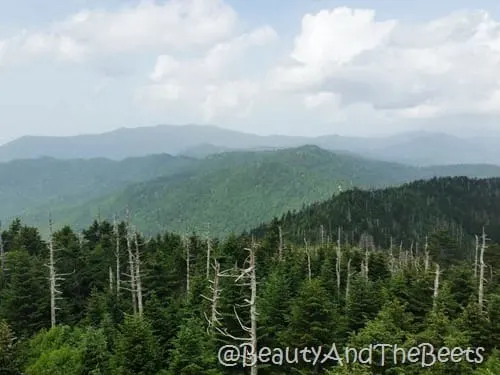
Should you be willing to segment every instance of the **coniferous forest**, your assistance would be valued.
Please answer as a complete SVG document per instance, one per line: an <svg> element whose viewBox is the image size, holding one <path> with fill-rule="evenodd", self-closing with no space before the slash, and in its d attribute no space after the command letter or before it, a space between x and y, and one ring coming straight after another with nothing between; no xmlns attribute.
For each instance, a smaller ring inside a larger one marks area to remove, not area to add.
<svg viewBox="0 0 500 375"><path fill-rule="evenodd" d="M296 212L289 212L246 233L217 238L209 231L196 233L163 232L150 237L134 227L134 213L111 220L97 220L84 230L58 225L57 218L47 217L51 234L45 239L37 229L17 220L5 224L1 232L0 339L0 375L123 375L214 374L500 374L500 271L500 179L473 179L458 177L417 181L399 187L368 191L354 189ZM296 349L323 347L323 354L328 354L335 343L339 356L331 355L328 361L314 360L314 354L292 353ZM344 355L344 348L368 348L372 344L371 361L363 357L350 361ZM254 362L252 354L263 348L291 350L280 362L276 351ZM410 348L434 348L436 357L426 354L427 367L422 365L421 356L412 361ZM230 345L240 348L241 358L225 357L225 366L219 355Z"/></svg>

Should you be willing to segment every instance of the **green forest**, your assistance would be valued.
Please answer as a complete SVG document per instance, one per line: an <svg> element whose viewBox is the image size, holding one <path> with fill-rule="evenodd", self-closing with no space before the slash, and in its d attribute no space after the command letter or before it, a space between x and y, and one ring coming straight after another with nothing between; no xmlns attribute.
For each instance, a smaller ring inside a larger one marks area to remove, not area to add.
<svg viewBox="0 0 500 375"><path fill-rule="evenodd" d="M239 233L269 221L289 210L298 210L307 205L329 199L334 195L352 188L379 188L403 184L415 180L443 176L500 177L500 167L493 165L455 165L420 167L369 159L347 153L327 151L311 144L296 148L268 151L238 151L216 154L200 159L165 154L131 158L115 161L102 158L61 160L49 158L18 160L0 164L0 220L10 222L19 216L27 224L37 227L45 238L48 233L47 211L53 212L55 224L59 229L61 223L71 225L77 232L89 226L97 216L112 222L114 215L124 216L127 208L132 211L134 224L148 236L167 230L178 232L205 231L209 222L212 236L225 237L232 232Z"/></svg>
<svg viewBox="0 0 500 375"><path fill-rule="evenodd" d="M1 231L0 328L0 375L115 375L344 374L482 374L500 374L500 220L500 178L474 179L463 177L423 179L397 187L374 190L349 189L325 201L286 213L248 231L219 237L209 230L193 232L166 230L150 235L135 223L134 209L113 218L99 218L82 230L59 222L47 213L48 236L19 219L6 223ZM336 361L256 361L243 357L229 366L222 363L219 355L224 347L243 344L243 348L321 348L327 353L334 342L341 355ZM342 359L344 347L361 348L388 343L387 358L396 356L394 346L406 351L424 344L444 350L439 361L426 368L418 361L382 362L383 350L376 346L371 363ZM474 352L470 358L452 356L446 348Z"/></svg>

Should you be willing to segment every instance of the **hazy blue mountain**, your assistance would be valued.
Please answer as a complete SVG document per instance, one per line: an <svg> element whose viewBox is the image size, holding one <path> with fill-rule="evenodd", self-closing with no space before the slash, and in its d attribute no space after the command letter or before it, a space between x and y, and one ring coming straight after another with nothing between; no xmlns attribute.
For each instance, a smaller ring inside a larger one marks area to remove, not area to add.
<svg viewBox="0 0 500 375"><path fill-rule="evenodd" d="M265 137L228 130L212 126L189 125L181 126L160 125L152 127L123 128L107 133L66 137L30 136L23 137L8 143L0 147L0 161L7 161L15 159L27 159L48 156L63 159L104 157L111 159L122 159L127 157L140 156L163 153L178 154L189 148L203 144L208 144L219 147L237 149L243 149L264 146L293 146L305 143L305 138L281 136L273 136Z"/></svg>
<svg viewBox="0 0 500 375"><path fill-rule="evenodd" d="M367 157L418 165L452 164L463 163L477 163L500 164L500 137L487 137L461 138L441 133L412 132L388 137L347 137L336 135L316 137L299 137L278 135L262 136L224 129L214 126L187 125L183 126L159 125L154 127L122 128L108 133L67 137L50 137L26 136L0 146L0 161L35 158L46 156L62 159L102 157L115 160L123 159L129 157L165 153L176 155L184 155L200 158L217 153L229 151L286 148L312 144L338 152L359 154Z"/></svg>

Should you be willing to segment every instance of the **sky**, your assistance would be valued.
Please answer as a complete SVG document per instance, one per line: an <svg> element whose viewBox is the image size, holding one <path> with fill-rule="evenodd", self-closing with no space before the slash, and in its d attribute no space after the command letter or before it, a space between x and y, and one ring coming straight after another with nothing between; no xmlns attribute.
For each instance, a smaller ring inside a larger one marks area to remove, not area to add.
<svg viewBox="0 0 500 375"><path fill-rule="evenodd" d="M166 1L98 0L2 0L0 4L0 144L24 135L69 135L106 132L121 127L153 126L159 124L209 124L257 134L321 135L326 134L373 136L419 130L444 132L466 136L500 132L500 2L493 0L402 1L398 0L170 0Z"/></svg>

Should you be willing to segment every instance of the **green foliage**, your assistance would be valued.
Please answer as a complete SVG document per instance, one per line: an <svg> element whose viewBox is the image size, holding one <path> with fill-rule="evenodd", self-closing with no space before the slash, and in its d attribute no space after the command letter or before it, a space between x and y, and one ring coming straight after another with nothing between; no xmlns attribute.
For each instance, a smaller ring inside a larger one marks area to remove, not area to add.
<svg viewBox="0 0 500 375"><path fill-rule="evenodd" d="M6 375L20 375L20 362L19 353L16 341L14 335L6 321L0 321L0 373Z"/></svg>
<svg viewBox="0 0 500 375"><path fill-rule="evenodd" d="M334 341L341 351L345 343L357 348L376 343L397 344L405 349L425 342L440 347L484 347L487 364L439 363L425 370L414 364L375 366L358 364L333 368L332 363L312 365L303 362L291 365L262 364L259 368L260 375L309 374L394 374L417 375L427 373L435 375L497 373L498 360L500 308L495 231L498 194L487 189L496 189L496 180L478 181L458 178L415 183L401 188L367 193L370 199L348 201L351 223L347 219L341 231L340 289L337 285L337 225L328 225L329 218L336 220L336 207L316 205L300 213L287 215L270 223L268 233L263 226L255 231L256 251L258 346L272 348L321 346L326 350ZM241 366L226 368L217 362L217 352L222 345L240 343L216 330L208 330L207 318L212 314L214 272L206 276L206 234L188 236L167 232L151 237L138 233L144 308L143 316L133 313L124 223L119 223L117 236L108 220L96 221L79 233L73 227L64 227L53 234L57 251L57 271L65 274L58 280L61 299L57 299L57 326L51 329L46 243L40 239L39 231L16 220L1 235L6 250L4 278L0 288L0 373L8 375L61 374L96 375L191 375L198 374L225 375L242 373ZM223 276L219 279L220 293L217 303L219 327L238 337L249 336L240 324L248 325L250 288L230 276L244 266L251 237L246 233L221 239L212 238L211 260L219 262ZM427 234L431 258L426 271L422 238L405 238L400 252L398 238L405 233L403 222L426 235L416 216L408 217L403 209L392 214L391 226L382 230L391 213L375 204L371 226L363 227L367 207L378 200L378 194L389 198L384 204L406 207L405 199L414 200L415 209L430 223L442 222L446 216L458 224L436 227ZM485 225L492 240L487 242L484 307L478 304L478 278L474 274L474 236L482 219L490 219ZM116 242L121 246L120 262L121 288L117 294L115 277L109 278L109 269L116 277ZM369 235L379 233L382 239L389 237L392 229L394 234L392 251L386 247L390 244ZM439 261L441 271L436 298L434 287L436 265ZM279 226L283 228L282 258L278 258ZM438 207L419 205L425 196ZM189 274L187 270L186 242L191 252ZM323 223L323 244L319 235L321 227L309 223ZM345 203L345 194L329 202ZM366 192L354 191L351 197L363 197ZM306 152L298 155L306 159L312 156ZM453 207L444 196L449 194ZM366 258L369 271L365 274Z"/></svg>
<svg viewBox="0 0 500 375"><path fill-rule="evenodd" d="M26 370L26 375L81 375L81 354L79 350L64 345L63 347L49 351L43 352L34 364L30 365Z"/></svg>
<svg viewBox="0 0 500 375"><path fill-rule="evenodd" d="M175 174L193 164L194 160L181 157L177 158L164 154L115 161L101 158L87 160L83 159L61 160L46 157L38 159L17 160L6 163L0 163L0 201L2 209L0 218L7 219L22 214L24 219L34 223L46 225L48 209L57 211L56 207L72 206L117 190L131 183L149 180L157 177Z"/></svg>
<svg viewBox="0 0 500 375"><path fill-rule="evenodd" d="M116 354L112 361L114 370L117 375L155 375L158 370L159 357L158 356L158 344L152 330L151 325L146 319L136 316L127 316L122 326L117 343Z"/></svg>
<svg viewBox="0 0 500 375"><path fill-rule="evenodd" d="M212 235L223 236L248 230L288 211L298 210L309 204L327 199L340 191L354 187L365 188L397 185L414 180L436 176L500 176L500 169L489 166L450 166L419 168L388 162L377 161L347 154L330 152L315 146L304 146L297 148L272 151L234 152L213 155L201 160L163 155L127 159L119 162L103 159L81 160L58 160L47 158L11 162L0 165L0 174L5 177L0 184L0 205L3 209L2 216L8 219L18 216L47 233L47 213L50 209L59 221L81 228L88 225L97 217L111 219L116 213L124 217L126 206L133 210L135 223L142 230L157 233L166 229L178 231L194 230L201 231L210 222ZM337 218L344 221L347 215L343 214ZM401 238L409 238L409 232ZM38 185L36 181L45 181Z"/></svg>
<svg viewBox="0 0 500 375"><path fill-rule="evenodd" d="M219 375L223 373L217 369L217 349L215 343L214 338L208 334L204 326L204 322L198 317L187 319L182 326L177 336L173 341L173 348L170 361L168 375Z"/></svg>

